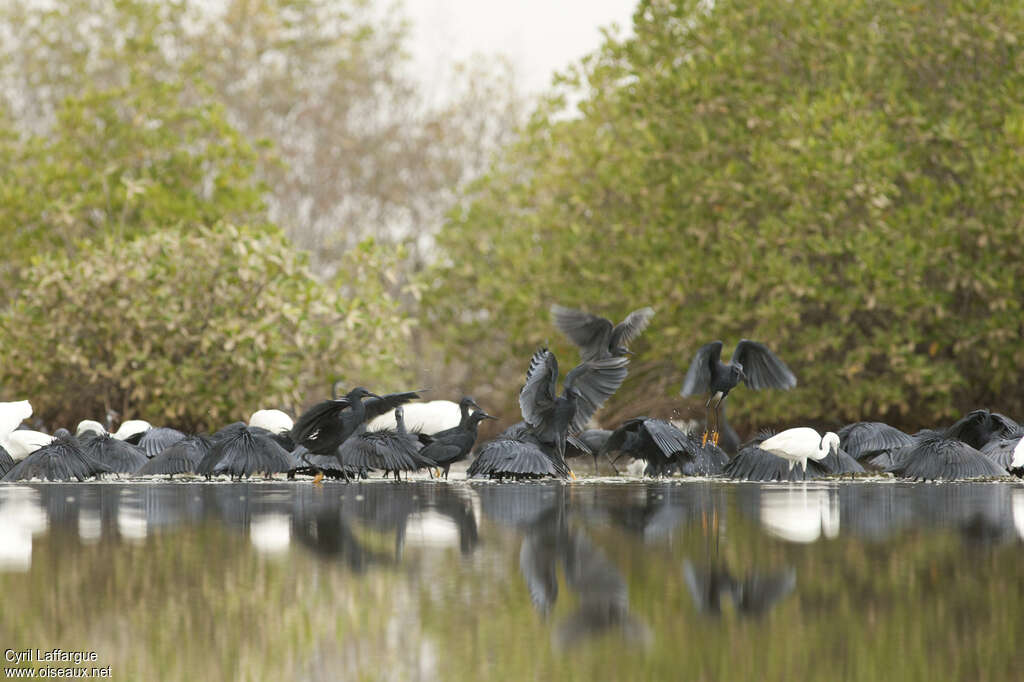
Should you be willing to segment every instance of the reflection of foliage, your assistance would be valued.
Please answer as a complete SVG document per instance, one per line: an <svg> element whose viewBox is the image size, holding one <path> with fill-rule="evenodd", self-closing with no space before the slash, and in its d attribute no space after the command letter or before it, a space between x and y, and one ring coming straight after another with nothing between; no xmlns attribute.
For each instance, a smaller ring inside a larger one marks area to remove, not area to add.
<svg viewBox="0 0 1024 682"><path fill-rule="evenodd" d="M987 549L966 548L960 533L926 526L873 542L849 534L808 546L773 540L734 504L740 494L721 495L718 515L704 526L696 514L661 541L645 544L637 532L607 526L579 508L614 518L618 506L587 508L587 489L576 490L568 503L569 523L626 583L631 614L650 628L651 645L642 651L627 644L615 628L564 653L553 648L552 635L586 606L574 587L563 591L547 619L537 614L517 565L523 531L488 520L481 526L481 549L467 562L457 549L418 548L404 553L396 565L368 564L363 573L349 569L337 555L315 554L297 545L281 560L265 560L253 553L245 528L206 521L194 526L165 527L139 543L113 542L106 533L97 544L79 545L73 516L34 538L31 572L0 575L0 638L6 646L92 649L124 679L416 679L522 679L762 679L767 680L1016 679L1024 590L1019 579L1020 542ZM791 567L799 578L794 592L755 619L727 609L717 618L698 613L681 574L686 560L721 562L740 574ZM393 557L393 537L377 516L360 519L361 535ZM571 566L558 572L563 586L574 580ZM312 494L337 495L341 485ZM379 515L387 514L386 498L381 497Z"/></svg>
<svg viewBox="0 0 1024 682"><path fill-rule="evenodd" d="M303 259L284 238L270 231L223 226L182 231L168 229L125 243L112 237L84 245L74 261L63 255L40 258L25 276L34 284L0 315L0 344L6 359L0 375L6 390L31 397L37 414L49 423L72 424L78 419L103 414L109 408L186 428L216 428L261 406L299 406L307 389L323 391L330 375L342 370L346 377L393 382L396 376L394 352L406 336L407 324L370 276L363 279L370 288L345 299L336 296L309 276ZM354 254L373 273L387 268L388 258L366 243Z"/></svg>
<svg viewBox="0 0 1024 682"><path fill-rule="evenodd" d="M524 136L471 194L438 239L445 256L430 301L449 356L473 356L481 386L499 373L513 386L532 348L553 334L541 318L551 302L590 306L613 317L647 303L657 308L654 326L640 341L639 358L618 402L622 410L654 391L673 396L693 352L706 339L764 339L795 369L803 387L789 393L744 394L743 405L763 418L851 420L873 416L912 425L945 419L967 406L995 403L1012 412L1024 410L1014 379L1024 367L1020 323L1024 298L1024 242L1020 238L1020 188L1024 183L1024 60L1020 59L1024 17L1015 4L781 1L644 1L635 12L632 36L610 40L566 79L570 92L583 94L578 116L567 116L563 99L536 113Z"/></svg>
<svg viewBox="0 0 1024 682"><path fill-rule="evenodd" d="M396 615L412 597L407 590L395 590L395 576L381 572L358 578L298 551L283 560L262 560L253 555L248 538L213 524L183 533L151 537L142 543L77 546L75 538L58 533L35 541L32 572L22 575L0 575L0 585L7 596L0 618L0 637L8 646L97 650L100 665L111 665L114 679L155 680L230 679L352 679L378 673L382 659L401 678L415 678L420 663L404 641L386 645L388 627L397 623L414 633L414 619ZM366 604L389 603L397 612L384 608L366 612Z"/></svg>

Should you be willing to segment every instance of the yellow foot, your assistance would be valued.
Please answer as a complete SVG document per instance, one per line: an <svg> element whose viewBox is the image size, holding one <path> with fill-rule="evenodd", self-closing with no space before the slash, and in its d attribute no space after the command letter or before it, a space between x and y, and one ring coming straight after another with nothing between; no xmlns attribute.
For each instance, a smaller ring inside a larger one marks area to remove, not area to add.
<svg viewBox="0 0 1024 682"><path fill-rule="evenodd" d="M442 474L442 470L439 468L437 469L435 469L435 477L437 478L441 478Z"/></svg>
<svg viewBox="0 0 1024 682"><path fill-rule="evenodd" d="M322 481L324 477L324 475L322 471L318 472L314 478L313 483L315 485L322 485Z"/></svg>
<svg viewBox="0 0 1024 682"><path fill-rule="evenodd" d="M702 447L706 445L708 438L708 432L706 429L703 434L702 441Z"/></svg>
<svg viewBox="0 0 1024 682"><path fill-rule="evenodd" d="M570 468L569 473L570 476L574 481L578 479L577 478Z"/></svg>
<svg viewBox="0 0 1024 682"><path fill-rule="evenodd" d="M719 438L719 434L717 431L712 434L712 441L715 446L719 445L718 444Z"/></svg>

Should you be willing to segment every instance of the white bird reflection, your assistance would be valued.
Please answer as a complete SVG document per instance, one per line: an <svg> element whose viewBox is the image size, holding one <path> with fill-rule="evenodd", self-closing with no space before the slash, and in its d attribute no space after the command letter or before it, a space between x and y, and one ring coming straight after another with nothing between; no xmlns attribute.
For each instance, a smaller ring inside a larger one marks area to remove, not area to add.
<svg viewBox="0 0 1024 682"><path fill-rule="evenodd" d="M26 486L11 486L6 488L0 506L0 571L27 572L31 567L33 536L45 532L48 528L47 516L39 500L39 492Z"/></svg>
<svg viewBox="0 0 1024 682"><path fill-rule="evenodd" d="M790 542L805 543L815 542L823 535L827 538L838 537L840 525L839 500L835 489L799 485L785 488L766 486L761 489L760 517L762 525L769 534Z"/></svg>
<svg viewBox="0 0 1024 682"><path fill-rule="evenodd" d="M435 547L459 546L460 540L460 534L459 527L453 519L432 510L411 514L407 520L405 530L405 544L412 546Z"/></svg>
<svg viewBox="0 0 1024 682"><path fill-rule="evenodd" d="M250 540L254 548L263 555L278 555L287 552L291 539L291 519L288 514L280 513L255 514L250 521L249 532Z"/></svg>
<svg viewBox="0 0 1024 682"><path fill-rule="evenodd" d="M117 510L117 527L120 537L125 540L138 542L144 540L148 533L148 522L137 493L128 489L120 490L119 502Z"/></svg>
<svg viewBox="0 0 1024 682"><path fill-rule="evenodd" d="M1024 540L1024 489L1020 488L1015 488L1012 492L1011 502L1013 522L1019 537Z"/></svg>

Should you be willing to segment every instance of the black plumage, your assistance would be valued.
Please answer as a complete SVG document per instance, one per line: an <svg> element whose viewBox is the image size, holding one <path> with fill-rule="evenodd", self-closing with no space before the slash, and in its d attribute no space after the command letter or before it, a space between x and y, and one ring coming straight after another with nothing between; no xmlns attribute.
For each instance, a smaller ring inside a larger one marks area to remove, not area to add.
<svg viewBox="0 0 1024 682"><path fill-rule="evenodd" d="M343 479L347 482L354 478L367 478L368 471L357 467L345 466L341 463L336 455L321 455L310 453L304 446L298 445L292 453L298 460L300 464L296 471L299 473L322 474L326 477L331 478Z"/></svg>
<svg viewBox="0 0 1024 682"><path fill-rule="evenodd" d="M834 450L830 450L828 454L817 462L833 475L856 474L867 473L865 468L854 458L841 447Z"/></svg>
<svg viewBox="0 0 1024 682"><path fill-rule="evenodd" d="M869 461L914 443L913 437L887 424L880 422L856 422L844 426L837 432L842 447L850 456L859 461Z"/></svg>
<svg viewBox="0 0 1024 682"><path fill-rule="evenodd" d="M61 437L31 453L9 470L3 478L4 481L26 481L36 479L54 481L67 481L73 478L79 481L104 473L109 473L109 469L104 465L83 452L75 440L69 435Z"/></svg>
<svg viewBox="0 0 1024 682"><path fill-rule="evenodd" d="M731 390L741 381L756 391L764 388L787 389L795 387L798 380L785 363L764 345L744 338L737 344L729 363L721 363L722 341L715 341L701 347L694 356L683 382L681 395L686 396L701 394L710 394L706 407L706 424L703 441L707 440L709 433L713 442L717 445L719 429L719 409Z"/></svg>
<svg viewBox="0 0 1024 682"><path fill-rule="evenodd" d="M313 454L331 455L362 424L420 396L417 392L394 393L383 396L378 396L361 387L357 387L339 399L334 399L318 403L301 415L294 425L290 435L295 444L304 446Z"/></svg>
<svg viewBox="0 0 1024 682"><path fill-rule="evenodd" d="M443 469L445 479L447 479L451 465L465 458L471 450L477 439L479 423L485 419L496 419L483 411L476 411L466 417L465 424L434 434L430 443L420 451L420 455L433 461Z"/></svg>
<svg viewBox="0 0 1024 682"><path fill-rule="evenodd" d="M567 440L565 455L566 460L583 456L593 457L594 471L598 473L598 455L603 449L613 431L605 429L587 429ZM609 455L608 460L613 470L617 475L618 471Z"/></svg>
<svg viewBox="0 0 1024 682"><path fill-rule="evenodd" d="M203 435L191 435L179 440L165 449L146 463L136 473L140 475L175 475L196 473L196 468L212 447L212 442Z"/></svg>
<svg viewBox="0 0 1024 682"><path fill-rule="evenodd" d="M967 443L949 437L947 432L926 431L915 436L915 445L909 447L899 461L885 470L904 478L918 480L953 480L975 478L986 478L1007 476L1008 472Z"/></svg>
<svg viewBox="0 0 1024 682"><path fill-rule="evenodd" d="M15 464L15 462L6 449L0 446L0 477L6 475Z"/></svg>
<svg viewBox="0 0 1024 682"><path fill-rule="evenodd" d="M355 433L344 441L339 447L337 456L343 468L372 469L393 473L396 479L400 480L400 472L415 471L422 468L437 466L436 462L421 453L418 438L405 430L403 410L401 406L394 408L396 430L366 431L365 423L360 425Z"/></svg>
<svg viewBox="0 0 1024 682"><path fill-rule="evenodd" d="M515 437L500 436L484 444L478 449L476 457L467 470L467 477L500 479L507 478L516 479L550 477L564 478L569 476L570 472L563 459L552 451L551 447L543 445L532 432L527 430Z"/></svg>
<svg viewBox="0 0 1024 682"><path fill-rule="evenodd" d="M612 357L586 361L576 366L566 376L561 397L557 395L558 363L553 353L544 347L533 354L519 401L523 417L542 443L552 445L559 458L564 459L566 436L580 432L596 411L621 385L627 374L628 360L624 357Z"/></svg>
<svg viewBox="0 0 1024 682"><path fill-rule="evenodd" d="M582 361L597 360L609 357L618 357L630 354L627 345L638 337L648 325L655 312L652 308L646 307L632 312L620 323L613 327L612 322L605 318L555 304L550 308L556 327L566 335L580 350Z"/></svg>
<svg viewBox="0 0 1024 682"><path fill-rule="evenodd" d="M728 459L719 448L709 449L667 421L645 417L638 417L624 422L609 436L604 448L606 452L616 451L643 460L646 464L645 474L652 476L670 475L685 468L687 475L710 475L720 473Z"/></svg>
<svg viewBox="0 0 1024 682"><path fill-rule="evenodd" d="M298 460L279 445L262 429L252 429L243 422L236 422L222 429L211 438L211 448L196 467L196 473L209 477L215 475L226 474L239 477L248 477L255 473L262 473L266 475L294 470L299 466Z"/></svg>
<svg viewBox="0 0 1024 682"><path fill-rule="evenodd" d="M172 445L185 438L186 434L176 429L165 427L155 427L143 432L139 445L143 450L148 458L153 458Z"/></svg>
<svg viewBox="0 0 1024 682"><path fill-rule="evenodd" d="M723 472L728 478L736 480L767 481L802 481L828 477L833 473L819 461L808 459L806 463L806 470L798 466L792 466L790 462L760 448L759 444L768 438L772 434L761 433L758 437L744 445L737 454L723 467Z"/></svg>
<svg viewBox="0 0 1024 682"><path fill-rule="evenodd" d="M1022 437L1021 435L1009 438L997 437L990 440L979 451L999 466L1010 472L1014 451L1020 442Z"/></svg>
<svg viewBox="0 0 1024 682"><path fill-rule="evenodd" d="M144 450L139 446L115 438L107 432L85 440L80 446L83 452L93 459L103 464L113 473L136 473L148 460Z"/></svg>
<svg viewBox="0 0 1024 682"><path fill-rule="evenodd" d="M992 412L987 409L978 409L970 412L945 430L945 435L949 438L957 439L979 450L987 443L994 438L1010 437L1014 435L1021 435L1022 427L1012 419L1002 414Z"/></svg>

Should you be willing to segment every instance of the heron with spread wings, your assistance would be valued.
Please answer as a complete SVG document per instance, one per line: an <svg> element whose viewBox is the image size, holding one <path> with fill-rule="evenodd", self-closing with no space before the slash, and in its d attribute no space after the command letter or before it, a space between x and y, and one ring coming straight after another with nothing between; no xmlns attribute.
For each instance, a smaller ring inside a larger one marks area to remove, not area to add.
<svg viewBox="0 0 1024 682"><path fill-rule="evenodd" d="M596 315L554 304L550 310L556 327L561 331L580 349L581 359L584 361L632 355L626 345L634 340L645 330L654 314L653 308L647 307L632 312L620 323L614 326L610 320Z"/></svg>
<svg viewBox="0 0 1024 682"><path fill-rule="evenodd" d="M681 391L682 396L711 393L706 405L706 423L702 441L706 443L710 435L712 442L717 446L719 434L719 416L722 404L728 395L741 381L754 390L765 388L788 389L795 387L798 380L785 363L763 344L743 338L737 345L729 363L722 363L721 358L723 342L719 340L702 346L695 355L687 372Z"/></svg>

